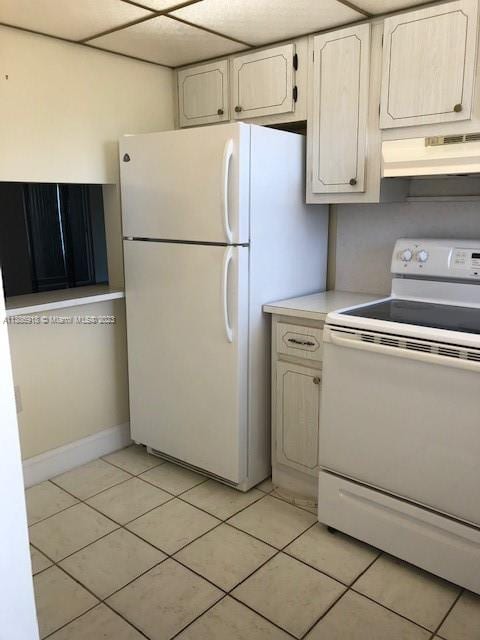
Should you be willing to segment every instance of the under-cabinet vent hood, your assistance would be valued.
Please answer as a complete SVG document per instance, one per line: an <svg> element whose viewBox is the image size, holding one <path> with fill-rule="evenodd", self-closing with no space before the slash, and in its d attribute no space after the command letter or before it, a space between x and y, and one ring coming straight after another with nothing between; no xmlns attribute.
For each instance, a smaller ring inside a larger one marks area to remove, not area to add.
<svg viewBox="0 0 480 640"><path fill-rule="evenodd" d="M393 141L385 141L382 145L382 154L383 160L382 177L393 177L447 175L480 173L480 133L470 133L472 134L439 136L424 138L416 138Z"/></svg>

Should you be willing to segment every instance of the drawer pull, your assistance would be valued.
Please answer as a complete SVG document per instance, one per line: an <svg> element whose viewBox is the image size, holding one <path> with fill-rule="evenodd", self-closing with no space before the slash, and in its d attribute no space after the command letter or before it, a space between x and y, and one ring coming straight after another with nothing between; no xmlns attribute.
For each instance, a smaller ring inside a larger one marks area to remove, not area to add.
<svg viewBox="0 0 480 640"><path fill-rule="evenodd" d="M306 340L301 340L294 338L290 338L289 337L288 342L298 345L304 346L308 346L312 347L316 346L314 342Z"/></svg>

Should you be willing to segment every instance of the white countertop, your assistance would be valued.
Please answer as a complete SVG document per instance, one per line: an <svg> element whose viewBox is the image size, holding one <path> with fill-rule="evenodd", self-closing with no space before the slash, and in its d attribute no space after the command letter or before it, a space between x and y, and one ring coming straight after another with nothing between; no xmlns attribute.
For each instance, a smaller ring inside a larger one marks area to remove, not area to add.
<svg viewBox="0 0 480 640"><path fill-rule="evenodd" d="M382 298L381 295L353 293L333 290L313 294L266 304L263 307L264 312L270 313L278 315L291 316L318 320L324 320L327 314L332 311L357 305L370 302Z"/></svg>
<svg viewBox="0 0 480 640"><path fill-rule="evenodd" d="M58 309L72 307L121 298L126 297L122 289L111 287L107 285L94 285L92 286L78 287L45 292L41 292L12 297L6 300L6 316L8 317L20 315L31 314Z"/></svg>

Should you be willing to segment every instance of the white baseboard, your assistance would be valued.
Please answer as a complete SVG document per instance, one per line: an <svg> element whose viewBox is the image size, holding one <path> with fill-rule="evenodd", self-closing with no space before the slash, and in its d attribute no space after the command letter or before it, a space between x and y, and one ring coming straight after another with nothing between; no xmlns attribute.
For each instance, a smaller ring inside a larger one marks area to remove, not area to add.
<svg viewBox="0 0 480 640"><path fill-rule="evenodd" d="M106 455L130 444L130 426L128 422L107 429L79 440L46 452L23 461L24 486L28 487L46 480L93 460L101 456Z"/></svg>

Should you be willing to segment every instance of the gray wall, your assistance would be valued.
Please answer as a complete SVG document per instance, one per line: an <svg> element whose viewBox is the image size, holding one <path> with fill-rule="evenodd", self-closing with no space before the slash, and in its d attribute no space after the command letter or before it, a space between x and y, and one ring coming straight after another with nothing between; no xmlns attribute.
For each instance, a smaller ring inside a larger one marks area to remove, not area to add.
<svg viewBox="0 0 480 640"><path fill-rule="evenodd" d="M329 260L329 287L339 290L380 294L389 294L391 281L390 270L391 256L395 240L402 237L421 238L451 238L480 239L480 196L478 201L424 202L413 201L401 203L369 205L336 205L331 208L331 236Z"/></svg>

